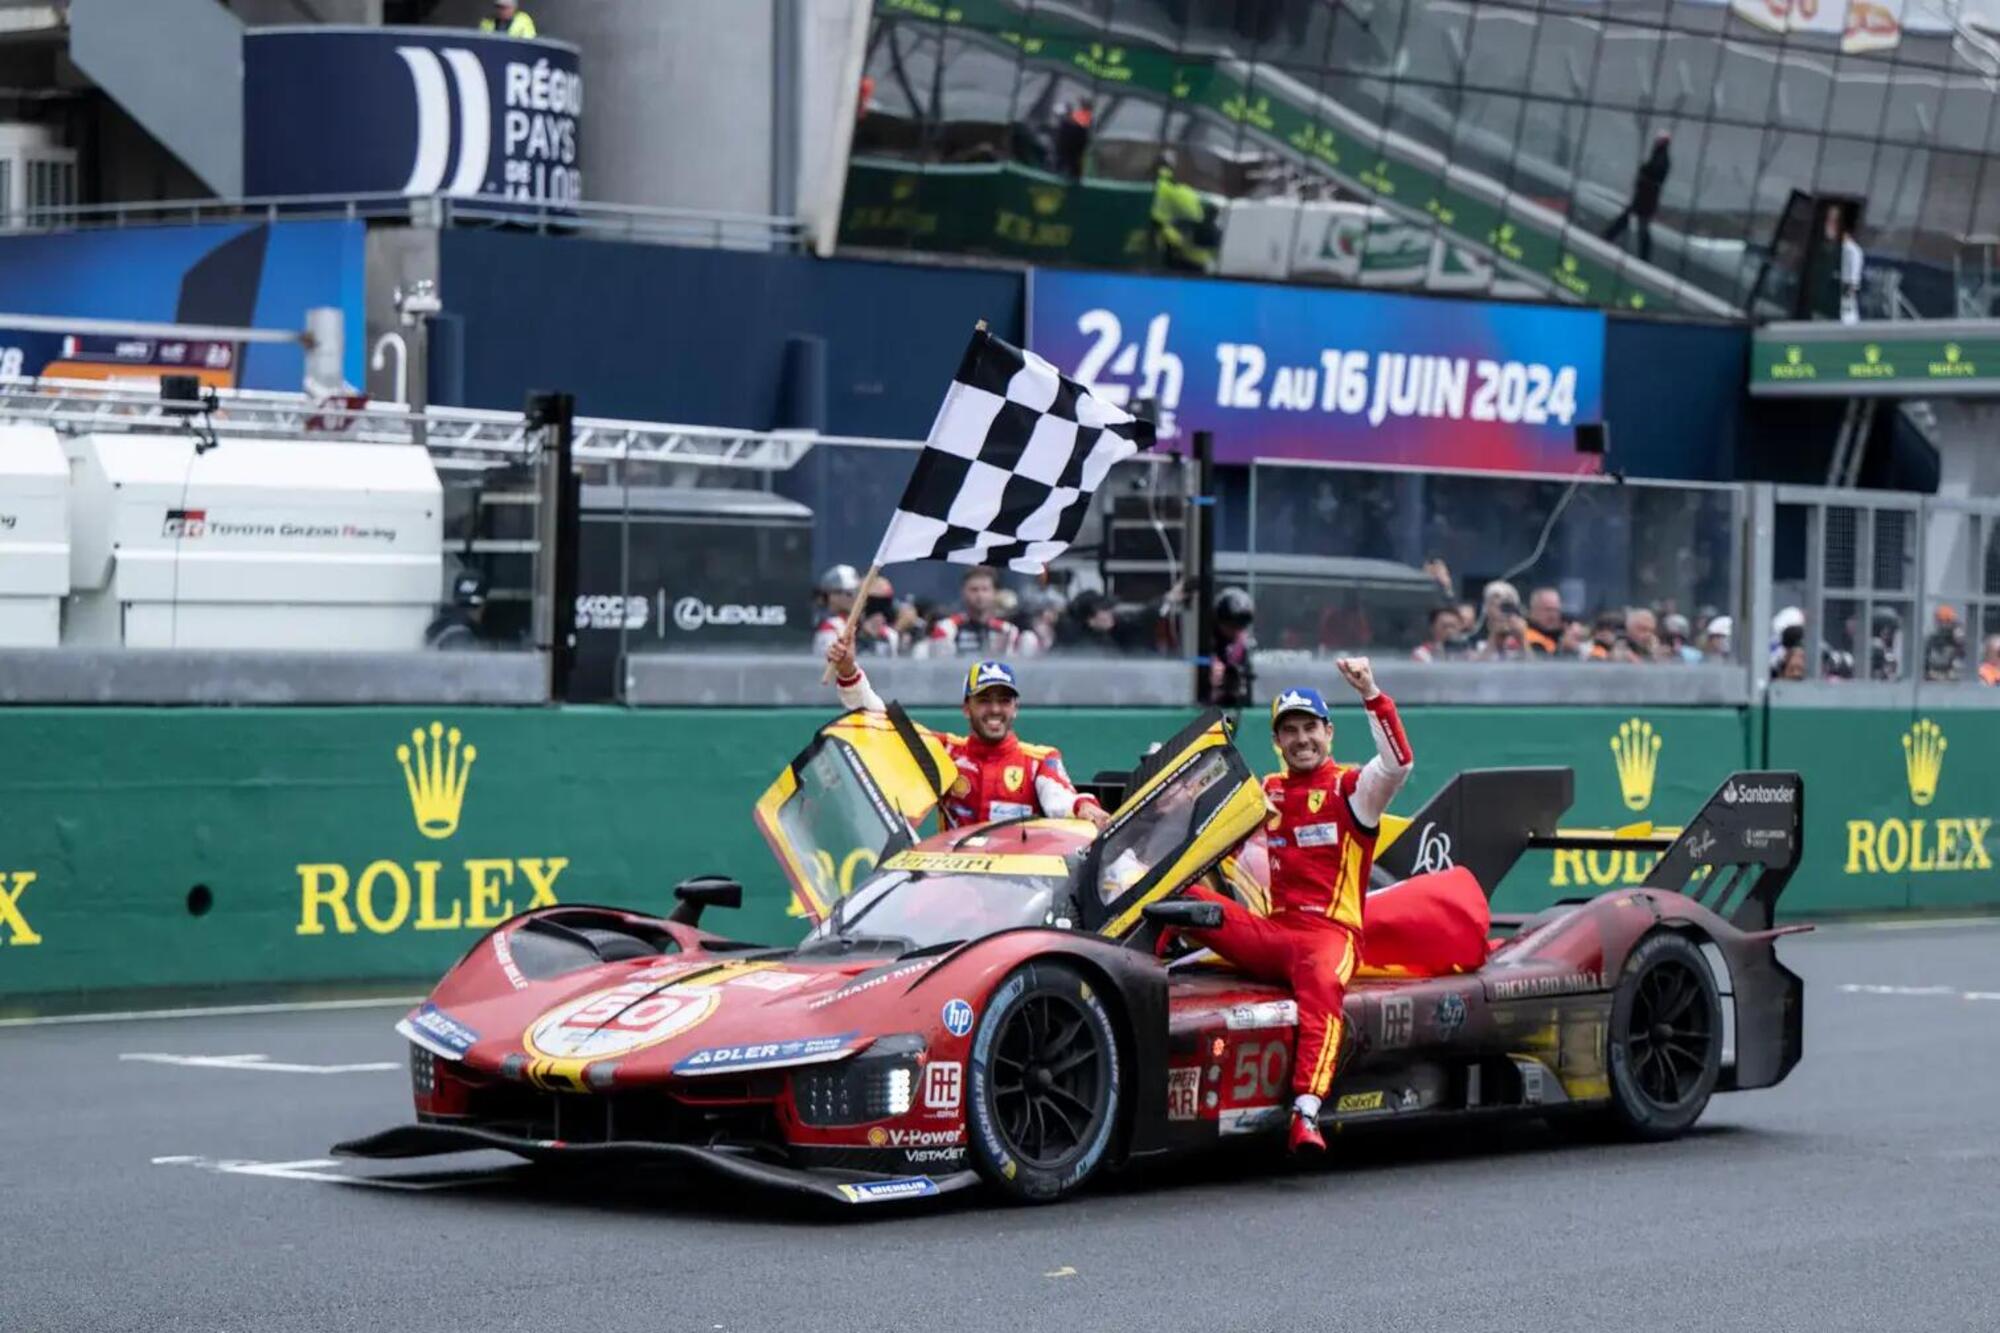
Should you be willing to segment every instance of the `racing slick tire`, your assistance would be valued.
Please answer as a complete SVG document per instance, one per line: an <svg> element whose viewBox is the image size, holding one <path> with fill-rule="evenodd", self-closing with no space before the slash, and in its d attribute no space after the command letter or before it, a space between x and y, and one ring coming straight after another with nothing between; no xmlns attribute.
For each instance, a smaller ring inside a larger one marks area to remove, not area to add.
<svg viewBox="0 0 2000 1333"><path fill-rule="evenodd" d="M1613 996L1607 1055L1610 1105L1579 1126L1613 1138L1661 1141L1677 1137L1696 1122L1712 1095L1722 1064L1722 1018L1719 995L1710 967L1697 946L1679 933L1661 932L1645 938L1628 958Z"/></svg>
<svg viewBox="0 0 2000 1333"><path fill-rule="evenodd" d="M1118 1031L1094 985L1075 967L1059 960L1040 960L1015 969L994 990L977 1025L969 1064L967 1130L972 1163L986 1181L1013 1201L1041 1203L1061 1200L1085 1186L1106 1161L1120 1113L1123 1093Z"/></svg>

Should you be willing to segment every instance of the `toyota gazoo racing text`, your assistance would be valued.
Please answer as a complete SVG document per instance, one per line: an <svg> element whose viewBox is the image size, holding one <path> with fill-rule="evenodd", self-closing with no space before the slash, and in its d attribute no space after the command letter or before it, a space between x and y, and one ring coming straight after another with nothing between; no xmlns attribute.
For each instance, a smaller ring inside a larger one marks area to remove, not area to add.
<svg viewBox="0 0 2000 1333"><path fill-rule="evenodd" d="M811 928L787 948L736 941L703 928L708 909L740 906L741 886L717 877L683 881L670 916L570 904L530 910L494 929L407 1015L417 1122L335 1147L342 1154L389 1159L493 1147L544 1162L615 1160L788 1189L858 1206L983 1187L1020 1200L1059 1200L1123 1164L1284 1130L1296 1007L1284 989L1244 979L1210 953L1175 942L1219 908L1180 895L1196 882L1265 908L1264 798L1219 712L1201 717L1127 774L1099 776L1110 824L1030 817L913 836L954 774L940 742L892 705L886 714L850 713L824 726L760 799L754 813ZM1713 1093L1775 1085L1800 1059L1803 985L1776 957L1773 909L1799 858L1804 786L1794 772L1736 773L1678 834L1557 830L1573 792L1568 768L1460 773L1411 819L1384 818L1362 967L1348 991L1336 1080L1320 1114L1328 1128L1522 1113L1640 1139L1673 1137L1694 1123ZM1522 917L1490 915L1485 899L1525 849L1583 847L1660 851L1647 881ZM1375 930L1449 895L1462 916L1468 890L1480 959L1458 971L1376 957Z"/></svg>

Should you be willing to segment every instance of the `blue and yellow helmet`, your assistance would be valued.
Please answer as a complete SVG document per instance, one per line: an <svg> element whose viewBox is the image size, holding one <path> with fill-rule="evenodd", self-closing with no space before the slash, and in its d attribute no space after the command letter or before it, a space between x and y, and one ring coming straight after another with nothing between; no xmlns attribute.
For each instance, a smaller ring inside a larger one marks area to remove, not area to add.
<svg viewBox="0 0 2000 1333"><path fill-rule="evenodd" d="M964 685L963 699L969 700L975 695L991 688L1004 688L1019 696L1020 692L1015 675L1011 667L1000 661L989 660L979 662L968 670Z"/></svg>
<svg viewBox="0 0 2000 1333"><path fill-rule="evenodd" d="M1274 731L1282 715L1288 713L1299 712L1306 713L1323 721L1330 721L1329 710L1322 695L1315 689L1303 687L1294 687L1280 692L1273 700L1271 706L1271 721Z"/></svg>

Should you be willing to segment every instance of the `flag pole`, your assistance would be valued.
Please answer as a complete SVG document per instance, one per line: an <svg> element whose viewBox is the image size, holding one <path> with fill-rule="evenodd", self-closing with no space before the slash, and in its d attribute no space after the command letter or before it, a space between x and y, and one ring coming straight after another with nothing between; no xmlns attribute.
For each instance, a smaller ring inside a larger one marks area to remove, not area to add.
<svg viewBox="0 0 2000 1333"><path fill-rule="evenodd" d="M849 612L842 630L840 643L851 652L857 635L859 621L863 617L866 601L881 570L880 563L872 563L857 590L855 602ZM823 669L822 685L833 681L833 668L830 662ZM988 323L983 317L975 322L975 334L987 333Z"/></svg>

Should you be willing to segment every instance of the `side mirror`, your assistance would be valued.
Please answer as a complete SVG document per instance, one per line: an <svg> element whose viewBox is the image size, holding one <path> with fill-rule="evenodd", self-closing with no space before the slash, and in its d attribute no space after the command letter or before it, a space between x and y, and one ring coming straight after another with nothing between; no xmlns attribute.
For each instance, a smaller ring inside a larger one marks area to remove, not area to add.
<svg viewBox="0 0 2000 1333"><path fill-rule="evenodd" d="M675 887L674 894L678 902L668 919L674 923L694 926L698 924L704 909L710 906L739 909L742 901L742 887L740 883L724 876L696 876L683 881Z"/></svg>
<svg viewBox="0 0 2000 1333"><path fill-rule="evenodd" d="M1160 927L1187 930L1213 930L1221 927L1224 919L1222 906L1218 903L1192 899L1176 899L1149 904L1143 910L1143 918Z"/></svg>

